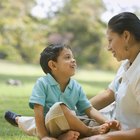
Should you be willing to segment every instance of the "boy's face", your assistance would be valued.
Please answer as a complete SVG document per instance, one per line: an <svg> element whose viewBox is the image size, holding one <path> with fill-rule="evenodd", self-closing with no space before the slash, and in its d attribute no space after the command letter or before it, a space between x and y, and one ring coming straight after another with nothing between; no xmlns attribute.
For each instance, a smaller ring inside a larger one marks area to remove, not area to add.
<svg viewBox="0 0 140 140"><path fill-rule="evenodd" d="M60 53L57 59L57 62L55 62L56 71L55 69L56 74L60 74L61 76L65 76L69 77L74 75L75 74L76 64L76 60L74 58L73 54L71 50L67 48L64 48Z"/></svg>

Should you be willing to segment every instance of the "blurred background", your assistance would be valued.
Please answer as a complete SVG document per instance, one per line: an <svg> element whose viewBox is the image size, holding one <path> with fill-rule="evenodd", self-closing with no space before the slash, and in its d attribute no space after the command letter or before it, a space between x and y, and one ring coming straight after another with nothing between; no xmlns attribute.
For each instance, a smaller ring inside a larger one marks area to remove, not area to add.
<svg viewBox="0 0 140 140"><path fill-rule="evenodd" d="M138 0L114 0L116 1L108 0L1 0L0 3L0 61L5 60L9 62L15 62L18 64L26 63L31 64L38 64L39 55L42 50L48 43L55 42L60 42L69 43L74 51L77 62L80 67L91 67L103 69L108 70L115 70L118 65L118 62L112 58L112 55L106 51L107 42L106 35L106 23L113 15L118 13L122 11L130 11L136 13L139 17L140 13L140 5Z"/></svg>
<svg viewBox="0 0 140 140"><path fill-rule="evenodd" d="M77 74L74 77L82 86L88 98L90 98L104 90L113 79L116 71L120 63L113 58L111 53L106 50L108 43L106 37L106 28L108 20L114 15L124 11L128 11L136 13L139 18L140 16L140 2L137 0L69 0L0 0L0 140L38 140L34 137L30 137L15 127L6 122L4 118L4 114L6 110L11 110L19 114L33 116L34 112L29 108L28 103L29 97L31 94L33 86L38 77L44 75L39 65L39 60L40 52L50 43L57 43L62 42L70 45L74 53L78 66Z"/></svg>

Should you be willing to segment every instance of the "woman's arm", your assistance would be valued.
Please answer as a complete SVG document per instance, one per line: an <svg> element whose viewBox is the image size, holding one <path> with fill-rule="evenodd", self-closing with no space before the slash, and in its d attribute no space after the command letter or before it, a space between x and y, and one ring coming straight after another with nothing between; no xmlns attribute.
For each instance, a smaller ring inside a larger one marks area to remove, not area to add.
<svg viewBox="0 0 140 140"><path fill-rule="evenodd" d="M98 110L99 110L107 106L115 101L114 92L112 90L108 89L91 98L90 101L93 107L97 109Z"/></svg>
<svg viewBox="0 0 140 140"><path fill-rule="evenodd" d="M118 131L110 132L104 135L100 135L89 137L88 140L140 140L140 128L136 128L138 129L134 129L125 131ZM81 139L83 140L87 140L86 137L85 139Z"/></svg>

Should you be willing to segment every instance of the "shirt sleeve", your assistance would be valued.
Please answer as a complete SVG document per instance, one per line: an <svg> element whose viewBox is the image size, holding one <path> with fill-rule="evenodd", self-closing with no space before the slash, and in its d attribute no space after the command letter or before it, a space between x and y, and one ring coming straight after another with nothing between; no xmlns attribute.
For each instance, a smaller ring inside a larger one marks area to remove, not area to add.
<svg viewBox="0 0 140 140"><path fill-rule="evenodd" d="M34 86L32 91L32 95L30 96L29 103L30 108L34 109L32 108L34 108L34 104L39 104L43 106L45 106L45 96L46 98L45 91L45 87L42 80L40 79L42 78L38 79Z"/></svg>
<svg viewBox="0 0 140 140"><path fill-rule="evenodd" d="M140 107L140 75L138 76L137 74L137 77L135 81L137 83L133 84L135 85L133 91L134 91L136 92L132 94L135 94L136 99Z"/></svg>
<svg viewBox="0 0 140 140"><path fill-rule="evenodd" d="M124 71L123 66L122 64L121 66L118 70L116 75L113 81L109 84L108 88L111 89L116 95L117 92L122 79L122 75Z"/></svg>
<svg viewBox="0 0 140 140"><path fill-rule="evenodd" d="M83 90L81 86L79 92L79 99L76 106L78 111L81 115L84 114L86 109L92 106L91 105L91 104Z"/></svg>

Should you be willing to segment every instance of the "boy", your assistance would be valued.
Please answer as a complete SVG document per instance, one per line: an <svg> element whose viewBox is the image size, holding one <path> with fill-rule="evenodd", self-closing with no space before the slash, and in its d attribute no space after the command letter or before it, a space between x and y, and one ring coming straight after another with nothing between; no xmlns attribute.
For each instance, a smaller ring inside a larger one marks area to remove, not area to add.
<svg viewBox="0 0 140 140"><path fill-rule="evenodd" d="M70 47L65 45L59 44L51 44L42 51L40 58L40 64L42 68L46 75L46 76L39 78L36 83L33 89L32 94L30 98L29 105L33 110L34 108L35 117L27 117L19 116L11 112L7 112L5 115L6 120L15 125L16 125L24 131L29 135L33 135L37 136L42 140L48 140L48 139L52 140L58 138L70 140L74 140L78 139L80 133L80 137L90 136L98 134L105 133L110 129L111 125L105 122L108 120L100 114L97 110L92 107L90 103L82 89L82 88L76 81L70 78L75 74L76 62L73 55ZM92 119L102 125L94 127L89 126L79 119L84 115L89 116L83 120L88 120ZM119 127L119 123L116 121L112 121L116 129L120 128ZM70 136L69 133L73 133Z"/></svg>

